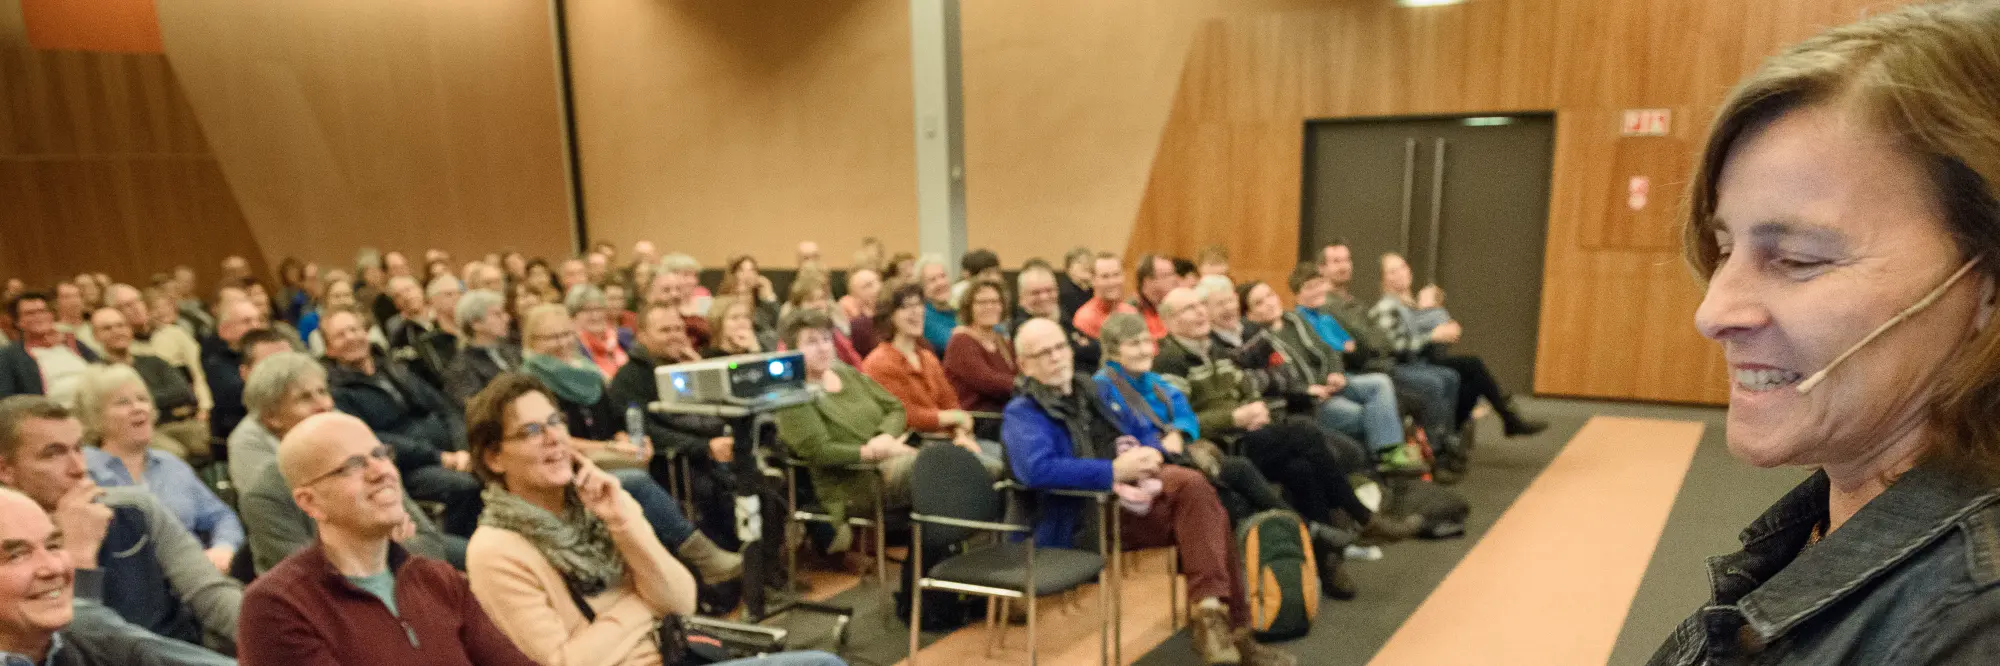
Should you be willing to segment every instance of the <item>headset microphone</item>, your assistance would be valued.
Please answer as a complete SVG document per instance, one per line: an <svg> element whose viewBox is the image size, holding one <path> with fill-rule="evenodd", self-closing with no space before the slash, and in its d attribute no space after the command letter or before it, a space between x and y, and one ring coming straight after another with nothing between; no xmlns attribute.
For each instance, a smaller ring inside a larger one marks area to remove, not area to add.
<svg viewBox="0 0 2000 666"><path fill-rule="evenodd" d="M1832 362L1800 383L1797 390L1800 395L1807 394L1828 377L1829 373L1854 354L1896 325L1906 320L1930 306L1944 294L1948 289L1965 276L1980 261L1981 257L1975 257L1967 262L1946 280L1922 298L1875 329L1862 339L1835 358Z"/></svg>

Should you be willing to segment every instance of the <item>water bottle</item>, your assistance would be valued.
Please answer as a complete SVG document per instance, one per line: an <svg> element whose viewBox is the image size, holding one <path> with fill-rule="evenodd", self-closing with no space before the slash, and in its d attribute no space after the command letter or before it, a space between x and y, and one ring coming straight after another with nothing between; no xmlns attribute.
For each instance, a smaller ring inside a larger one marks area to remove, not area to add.
<svg viewBox="0 0 2000 666"><path fill-rule="evenodd" d="M629 403L625 415L625 423L628 436L632 445L636 448L642 447L645 440L644 413L639 403Z"/></svg>

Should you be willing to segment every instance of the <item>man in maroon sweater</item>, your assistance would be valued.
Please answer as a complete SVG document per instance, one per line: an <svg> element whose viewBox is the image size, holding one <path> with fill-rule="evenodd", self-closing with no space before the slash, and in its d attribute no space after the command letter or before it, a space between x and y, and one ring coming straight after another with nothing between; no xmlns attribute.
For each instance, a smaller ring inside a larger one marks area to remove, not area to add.
<svg viewBox="0 0 2000 666"><path fill-rule="evenodd" d="M381 444L362 421L346 414L326 413L303 420L280 442L277 464L299 507L318 522L318 543L288 557L253 583L244 596L238 631L238 659L246 666L334 666L346 664L533 665L484 614L462 575L444 562L410 554L394 541L410 535L411 523L402 506L402 485L389 448Z"/></svg>

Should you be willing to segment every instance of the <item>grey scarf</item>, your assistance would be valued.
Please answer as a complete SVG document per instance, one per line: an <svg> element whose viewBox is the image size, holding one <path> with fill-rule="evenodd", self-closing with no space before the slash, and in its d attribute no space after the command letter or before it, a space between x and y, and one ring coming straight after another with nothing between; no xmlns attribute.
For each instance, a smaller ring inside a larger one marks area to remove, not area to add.
<svg viewBox="0 0 2000 666"><path fill-rule="evenodd" d="M565 491L565 510L559 517L495 484L490 484L481 492L485 505L478 524L515 532L530 542L537 550L565 579L568 585L582 596L589 597L621 584L625 564L603 521L584 508L571 489Z"/></svg>

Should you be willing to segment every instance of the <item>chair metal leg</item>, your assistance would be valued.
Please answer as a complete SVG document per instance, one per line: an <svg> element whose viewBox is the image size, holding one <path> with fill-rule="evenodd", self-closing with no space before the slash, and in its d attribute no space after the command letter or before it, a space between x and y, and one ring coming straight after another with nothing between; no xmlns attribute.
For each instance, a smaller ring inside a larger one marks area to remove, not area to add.
<svg viewBox="0 0 2000 666"><path fill-rule="evenodd" d="M1183 606L1184 600L1180 585L1180 564L1177 546L1170 546L1168 550L1166 567L1167 571L1170 596L1170 627L1176 630L1180 629L1185 623L1185 616L1183 612Z"/></svg>
<svg viewBox="0 0 2000 666"><path fill-rule="evenodd" d="M912 575L911 606L908 663L912 666L917 666L920 642L923 578L919 575ZM920 547L912 547L912 556L916 572L921 572L922 555ZM921 524L912 522L912 538L914 543L921 543Z"/></svg>
<svg viewBox="0 0 2000 666"><path fill-rule="evenodd" d="M987 597L986 622L986 656L991 659L996 649L995 635L1004 630L1004 625L999 622L1000 597Z"/></svg>
<svg viewBox="0 0 2000 666"><path fill-rule="evenodd" d="M1107 520L1101 519L1096 521L1098 530L1097 541L1101 555L1105 555L1104 560L1104 568L1100 570L1098 589L1098 608L1100 623L1100 664L1111 663L1114 658L1110 642L1111 624L1116 622L1112 607L1115 581L1110 564L1111 542L1107 536ZM1102 514L1105 504L1104 499L1100 499L1098 509Z"/></svg>
<svg viewBox="0 0 2000 666"><path fill-rule="evenodd" d="M886 590L889 584L887 569L886 544L886 493L881 490L880 482L878 479L878 490L874 516L875 554L879 585ZM921 548L913 541L912 550L918 550ZM914 569L913 575L921 575L921 569Z"/></svg>
<svg viewBox="0 0 2000 666"><path fill-rule="evenodd" d="M995 649L1005 649L1005 641L1008 633L1011 629L1011 605L1012 599L1003 597L1000 600L1000 610L999 629L994 638Z"/></svg>
<svg viewBox="0 0 2000 666"><path fill-rule="evenodd" d="M802 526L797 520L798 511L797 492L797 468L787 465L784 472L786 487L787 506L786 521L783 533L786 537L785 550L786 555L787 579L791 585L801 590L805 589L798 575L798 549L805 546L809 541ZM795 524L799 527L798 534L800 538L795 543L791 538Z"/></svg>
<svg viewBox="0 0 2000 666"><path fill-rule="evenodd" d="M1037 618L1038 599L1035 574L1035 561L1036 549L1034 535L1030 532L1026 540L1027 548L1025 580L1026 584L1023 592L1023 601L1026 605L1027 617L1027 637L1029 653L1029 665L1034 666L1038 663Z"/></svg>
<svg viewBox="0 0 2000 666"><path fill-rule="evenodd" d="M1121 512L1116 504L1107 504L1107 509L1111 516L1111 535L1114 558L1112 559L1115 569L1112 577L1114 581L1118 581L1119 589L1113 598L1114 610L1113 633L1113 664L1122 664L1122 591L1123 568L1116 556L1123 552L1122 543Z"/></svg>

